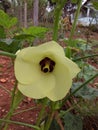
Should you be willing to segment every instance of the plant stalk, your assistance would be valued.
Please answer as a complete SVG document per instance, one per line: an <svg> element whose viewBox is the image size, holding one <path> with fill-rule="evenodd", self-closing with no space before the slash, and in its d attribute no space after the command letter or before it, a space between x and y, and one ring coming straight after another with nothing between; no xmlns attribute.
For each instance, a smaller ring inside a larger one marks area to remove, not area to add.
<svg viewBox="0 0 98 130"><path fill-rule="evenodd" d="M14 91L13 89L12 95L12 99L10 109L7 115L4 119L9 120L13 114L14 111L20 103L24 97L20 92L21 91L17 91L17 80L15 83ZM7 130L8 126L8 123L6 123L4 129L2 130Z"/></svg>
<svg viewBox="0 0 98 130"><path fill-rule="evenodd" d="M8 52L2 51L0 51L0 55L7 56L14 59L16 58L16 55Z"/></svg>
<svg viewBox="0 0 98 130"><path fill-rule="evenodd" d="M56 41L57 41L58 37L58 33L59 23L60 18L62 9L67 1L68 0L62 0L62 2L61 2L58 0L57 5L55 6L57 6L54 13L54 22L53 35L53 40Z"/></svg>
<svg viewBox="0 0 98 130"><path fill-rule="evenodd" d="M46 105L48 101L47 99L44 99L43 105L38 117L36 124L36 126L39 126L43 117L43 116L45 112Z"/></svg>
<svg viewBox="0 0 98 130"><path fill-rule="evenodd" d="M75 17L74 22L72 26L72 27L69 39L69 43L70 45L68 46L73 46L72 43L72 39L76 28L77 20L79 15L82 2L82 0L77 1L80 2L78 4L78 8L77 8Z"/></svg>
<svg viewBox="0 0 98 130"><path fill-rule="evenodd" d="M78 58L72 60L75 62L83 59L94 57L98 56L98 54L92 54L94 55L90 55Z"/></svg>
<svg viewBox="0 0 98 130"><path fill-rule="evenodd" d="M13 106L15 95L16 90L17 86L17 82L16 81L14 89L12 93L12 99L10 109L6 117L4 118L8 120L10 119L12 115L14 110L13 111ZM8 125L8 123L6 123L4 129L5 130L7 129Z"/></svg>
<svg viewBox="0 0 98 130"><path fill-rule="evenodd" d="M14 121L2 119L0 119L0 122L4 122L12 124L13 123L14 124L26 126L32 128L37 129L35 130L40 130L40 128L34 125L29 124L21 122Z"/></svg>
<svg viewBox="0 0 98 130"><path fill-rule="evenodd" d="M46 123L45 128L44 130L49 130L50 127L55 113L55 111L52 111L49 115L48 119Z"/></svg>

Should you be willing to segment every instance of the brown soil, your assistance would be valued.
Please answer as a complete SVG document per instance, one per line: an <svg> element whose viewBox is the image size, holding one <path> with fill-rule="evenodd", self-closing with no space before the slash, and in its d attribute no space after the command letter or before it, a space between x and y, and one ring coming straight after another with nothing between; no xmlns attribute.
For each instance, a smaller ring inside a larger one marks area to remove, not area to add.
<svg viewBox="0 0 98 130"><path fill-rule="evenodd" d="M3 87L10 91L13 90L15 78L14 75L13 63L12 65L11 59L3 56L0 56L0 66L1 64L0 71L0 118L2 118L6 115L9 110L11 101L11 97L9 93L5 91L2 87ZM20 105L16 111L17 112L21 111L22 110L28 109L32 107L32 110L27 111L20 114L18 114L14 115L11 119L17 121L23 122L31 124L34 124L36 121L38 115L39 109L40 108L36 106L33 100L32 101L28 101L26 97L26 99L22 101ZM31 128L28 128L23 126L13 125L11 124L7 130L31 130Z"/></svg>

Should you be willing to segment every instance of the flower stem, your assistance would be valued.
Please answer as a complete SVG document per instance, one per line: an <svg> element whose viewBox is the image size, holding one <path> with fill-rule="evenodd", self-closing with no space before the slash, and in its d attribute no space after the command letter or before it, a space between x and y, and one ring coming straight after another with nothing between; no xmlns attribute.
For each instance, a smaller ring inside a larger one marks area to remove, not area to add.
<svg viewBox="0 0 98 130"><path fill-rule="evenodd" d="M54 23L53 36L53 40L56 41L57 41L58 35L59 20L61 15L61 9L57 8L55 10L55 19Z"/></svg>
<svg viewBox="0 0 98 130"><path fill-rule="evenodd" d="M58 102L53 102L51 101L50 107L51 105L51 110L48 116L48 118L45 124L45 129L43 130L49 130L50 127L55 114L56 110L58 109L57 106Z"/></svg>
<svg viewBox="0 0 98 130"><path fill-rule="evenodd" d="M21 122L14 121L2 119L0 119L0 122L12 123L11 124L13 123L14 124L26 126L32 128L37 129L35 130L40 130L40 128L34 125L29 124Z"/></svg>
<svg viewBox="0 0 98 130"><path fill-rule="evenodd" d="M83 59L94 57L98 56L98 54L92 54L94 55L90 55L78 58L74 59L73 60L73 61L77 61Z"/></svg>
<svg viewBox="0 0 98 130"><path fill-rule="evenodd" d="M62 0L62 2L58 0L57 5L55 6L57 6L55 10L54 17L54 22L53 35L53 40L56 41L57 41L58 35L59 22L61 14L61 11L67 1L68 0Z"/></svg>
<svg viewBox="0 0 98 130"><path fill-rule="evenodd" d="M12 115L13 111L13 104L15 96L15 94L17 86L17 82L16 81L14 89L12 93L12 99L10 109L6 117L5 118L5 119L9 120ZM4 130L6 130L8 126L8 124L7 122L4 128Z"/></svg>
<svg viewBox="0 0 98 130"><path fill-rule="evenodd" d="M43 106L39 114L36 124L36 126L39 126L45 112L46 105L48 101L47 99L44 99L43 104Z"/></svg>
<svg viewBox="0 0 98 130"><path fill-rule="evenodd" d="M14 89L12 93L12 99L10 109L7 115L4 119L9 120L13 114L14 111L17 107L24 97L20 92L21 91L17 91L17 81L16 81ZM7 130L8 124L7 122L3 130ZM16 94L16 92L17 92L17 93Z"/></svg>
<svg viewBox="0 0 98 130"><path fill-rule="evenodd" d="M79 0L78 7L76 11L76 13L73 25L71 31L69 39L69 43L70 45L68 46L73 46L72 43L73 43L72 40L76 27L77 21L79 15L82 2L82 0Z"/></svg>
<svg viewBox="0 0 98 130"><path fill-rule="evenodd" d="M16 58L16 55L8 52L2 51L0 51L0 55L6 56L10 57L14 59Z"/></svg>
<svg viewBox="0 0 98 130"><path fill-rule="evenodd" d="M72 52L73 51L69 48L75 45L73 45L73 40L72 40L76 27L77 21L80 11L82 0L79 0L78 7L76 11L76 16L75 14L74 22L72 26L71 33L70 34L68 47L66 49L66 56L69 58L71 58Z"/></svg>
<svg viewBox="0 0 98 130"><path fill-rule="evenodd" d="M55 111L52 111L49 115L48 119L46 123L45 128L44 130L49 130L51 124L55 113Z"/></svg>

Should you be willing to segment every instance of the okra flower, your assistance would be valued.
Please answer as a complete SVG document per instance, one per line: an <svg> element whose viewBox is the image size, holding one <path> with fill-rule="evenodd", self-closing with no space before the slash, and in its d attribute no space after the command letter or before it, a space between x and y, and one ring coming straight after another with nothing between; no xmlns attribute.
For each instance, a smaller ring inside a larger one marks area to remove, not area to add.
<svg viewBox="0 0 98 130"><path fill-rule="evenodd" d="M15 67L14 65L16 79L18 80L18 89L26 96L31 98L40 99L46 97L48 97L50 100L55 101L60 100L65 97L71 87L72 83L72 80L77 74L80 70L78 66L76 64L66 57L65 56L63 49L59 44L54 41L51 41L44 44L34 47L28 47L23 49L19 52L18 53L15 60Z"/></svg>

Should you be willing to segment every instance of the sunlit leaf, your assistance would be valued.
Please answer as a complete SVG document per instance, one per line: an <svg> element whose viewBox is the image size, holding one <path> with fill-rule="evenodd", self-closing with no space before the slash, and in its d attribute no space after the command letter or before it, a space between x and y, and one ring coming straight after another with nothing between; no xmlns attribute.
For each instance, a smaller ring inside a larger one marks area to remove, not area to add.
<svg viewBox="0 0 98 130"><path fill-rule="evenodd" d="M23 40L31 39L29 38L34 38L35 36L28 34L20 34L15 36L14 35L14 39L20 40L24 41Z"/></svg>
<svg viewBox="0 0 98 130"><path fill-rule="evenodd" d="M13 17L15 18L11 18L9 19L8 28L12 27L17 24L17 18Z"/></svg>
<svg viewBox="0 0 98 130"><path fill-rule="evenodd" d="M32 26L28 28L23 28L23 32L26 34L32 35L32 36L41 38L42 37L45 35L48 30L47 28L41 27Z"/></svg>
<svg viewBox="0 0 98 130"><path fill-rule="evenodd" d="M1 26L0 27L0 39L3 38L7 37L6 36L4 28Z"/></svg>
<svg viewBox="0 0 98 130"><path fill-rule="evenodd" d="M71 0L72 3L77 3L79 1L77 0Z"/></svg>
<svg viewBox="0 0 98 130"><path fill-rule="evenodd" d="M1 40L0 41L0 50L12 53L16 53L18 49L19 50L21 47L21 42L19 40L13 39L3 39Z"/></svg>
<svg viewBox="0 0 98 130"><path fill-rule="evenodd" d="M97 11L98 9L98 1L94 1L93 4L94 7Z"/></svg>
<svg viewBox="0 0 98 130"><path fill-rule="evenodd" d="M2 10L0 10L0 25L4 27L6 29L8 29L14 26L17 22L17 18L13 17L11 17Z"/></svg>

